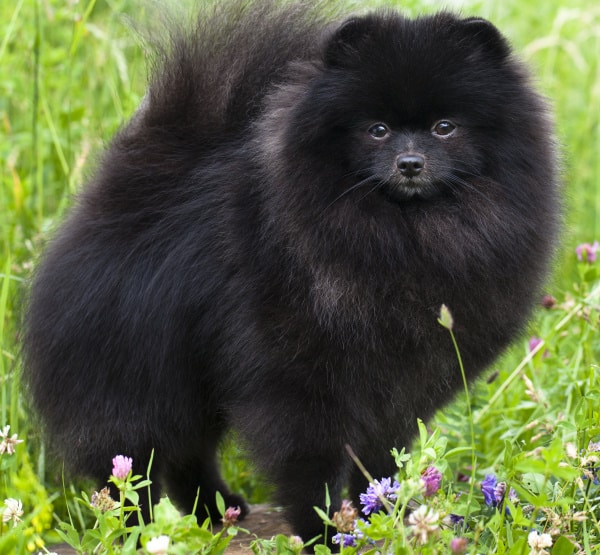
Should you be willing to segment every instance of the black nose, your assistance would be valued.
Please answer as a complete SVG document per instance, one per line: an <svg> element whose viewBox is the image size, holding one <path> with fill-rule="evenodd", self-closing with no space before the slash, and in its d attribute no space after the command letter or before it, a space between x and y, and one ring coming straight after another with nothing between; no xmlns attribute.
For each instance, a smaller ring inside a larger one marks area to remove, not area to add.
<svg viewBox="0 0 600 555"><path fill-rule="evenodd" d="M424 157L418 154L405 154L399 156L396 161L398 169L403 176L408 177L414 177L421 173L424 168L425 162Z"/></svg>

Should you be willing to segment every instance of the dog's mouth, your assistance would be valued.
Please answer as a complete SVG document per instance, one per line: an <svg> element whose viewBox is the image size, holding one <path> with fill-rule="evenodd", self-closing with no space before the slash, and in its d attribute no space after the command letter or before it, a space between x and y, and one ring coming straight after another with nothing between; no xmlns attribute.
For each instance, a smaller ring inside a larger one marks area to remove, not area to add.
<svg viewBox="0 0 600 555"><path fill-rule="evenodd" d="M429 199L438 195L441 190L433 182L425 177L409 178L395 176L383 182L382 183L381 190L388 196L397 201L407 201L415 199L419 199L424 200Z"/></svg>

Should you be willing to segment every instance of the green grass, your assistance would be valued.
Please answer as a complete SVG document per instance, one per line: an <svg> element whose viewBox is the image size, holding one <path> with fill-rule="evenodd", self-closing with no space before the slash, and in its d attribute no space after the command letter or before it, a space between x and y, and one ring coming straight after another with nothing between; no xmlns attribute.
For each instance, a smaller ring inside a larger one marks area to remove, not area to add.
<svg viewBox="0 0 600 555"><path fill-rule="evenodd" d="M522 503L511 511L511 517L483 506L478 488L470 497L479 498L479 507L463 505L475 530L469 538L473 549L493 553L528 553L525 530L532 526L549 531L553 514L562 522L552 553L570 553L557 538L575 538L584 553L599 553L600 533L598 500L589 480L581 490L577 480L585 468L579 453L600 436L598 366L600 343L598 337L598 277L594 266L577 264L574 246L600 238L600 8L588 0L572 0L567 8L561 0L539 0L535 2L477 0L453 4L467 14L489 17L510 37L521 57L531 65L539 86L553 105L563 163L566 206L565 226L550 292L560 301L557 308L539 311L530 331L547 342L538 354L530 358L525 338L493 366L498 375L493 382L479 381L471 390L472 421L465 417L464 395L440 412L430 426L442 438L421 438L414 447L412 462L399 473L406 480L417 477L424 464L438 464L444 473L445 496L437 501L440 511L462 487L456 473L473 473L478 480L492 471L516 489ZM128 18L142 22L155 18L151 3L126 0L20 0L0 3L0 426L7 425L26 442L17 446L16 455L0 457L0 499L12 497L23 500L25 522L13 531L6 524L0 531L0 552L37 551L41 542L52 540L52 510L67 519L60 473L46 459L44 445L28 412L18 381L18 344L21 301L34 261L92 168L103 146L133 112L144 92L146 69L143 50ZM234 447L230 446L225 470L237 487L259 500L266 494ZM379 0L378 5L393 5L413 14L434 10L436 3L415 0L396 2ZM412 549L409 537L388 529L388 540L399 549ZM574 509L586 512L585 523L573 519ZM567 456L568 444L575 446L577 458ZM78 507L71 504L74 523L79 522ZM435 541L449 542L447 530ZM76 491L78 486L66 484L66 492ZM433 544L420 552L435 552Z"/></svg>

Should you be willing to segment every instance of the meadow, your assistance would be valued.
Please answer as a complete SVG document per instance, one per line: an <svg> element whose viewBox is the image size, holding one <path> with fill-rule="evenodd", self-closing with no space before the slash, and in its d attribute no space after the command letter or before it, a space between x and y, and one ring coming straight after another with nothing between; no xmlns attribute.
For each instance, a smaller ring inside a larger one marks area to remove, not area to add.
<svg viewBox="0 0 600 555"><path fill-rule="evenodd" d="M442 4L432 0L378 1L369 5L394 6L413 16L446 6L491 19L512 41L518 54L531 66L536 82L553 106L563 169L565 218L553 276L528 331L485 375L426 424L410 450L392 453L398 464L397 477L374 477L360 518L350 507L332 507L323 525L337 527L343 552L438 553L561 554L600 553L600 335L600 255L596 261L600 232L600 9L593 0L503 0L469 0ZM0 553L48 553L53 543L66 541L82 553L134 553L139 540L145 553L223 553L233 534L243 534L232 513L222 509L229 526L215 535L207 523L180 516L166 499L155 510L155 521L144 527L126 527L123 498L135 499L137 489L145 486L145 469L112 468L112 479L121 492L121 501L92 495L104 485L70 481L50 455L20 385L19 337L22 302L35 262L113 133L129 118L142 98L147 75L144 49L137 28L156 19L159 3L127 0L19 0L0 2L0 498ZM224 449L224 471L231 485L254 502L265 502L269 486L248 466L233 437ZM297 538L281 537L253 543L254 553L299 553L303 547ZM447 313L439 319L452 332ZM326 546L316 546L316 552L328 553Z"/></svg>

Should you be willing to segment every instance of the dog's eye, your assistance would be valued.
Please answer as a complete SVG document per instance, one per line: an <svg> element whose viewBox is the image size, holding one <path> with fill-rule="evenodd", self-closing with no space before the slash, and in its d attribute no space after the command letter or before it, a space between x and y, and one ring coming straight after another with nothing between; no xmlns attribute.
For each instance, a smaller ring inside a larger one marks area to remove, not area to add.
<svg viewBox="0 0 600 555"><path fill-rule="evenodd" d="M448 120L441 120L435 124L432 130L435 135L442 136L447 136L451 134L456 128L455 124Z"/></svg>
<svg viewBox="0 0 600 555"><path fill-rule="evenodd" d="M377 123L368 128L368 132L373 138L380 139L384 139L389 135L390 131L386 125L382 123Z"/></svg>

